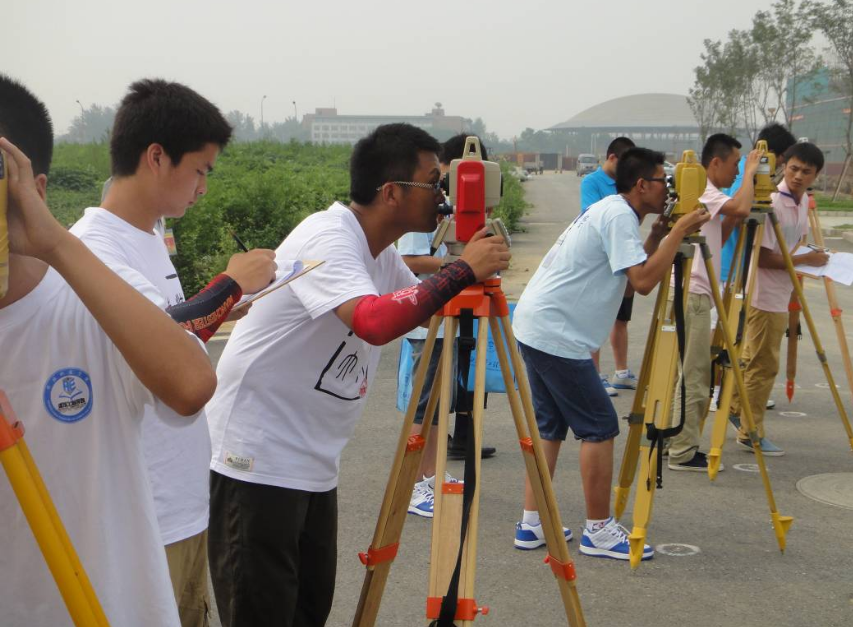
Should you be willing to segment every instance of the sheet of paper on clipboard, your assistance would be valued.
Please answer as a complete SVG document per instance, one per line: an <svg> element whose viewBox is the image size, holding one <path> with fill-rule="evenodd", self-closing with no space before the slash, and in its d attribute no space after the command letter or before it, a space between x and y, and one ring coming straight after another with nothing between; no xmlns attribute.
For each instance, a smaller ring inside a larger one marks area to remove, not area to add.
<svg viewBox="0 0 853 627"><path fill-rule="evenodd" d="M799 265L794 268L798 273L817 278L826 277L832 279L834 282L849 286L853 283L853 254L847 253L829 252L829 261L825 266L819 267ZM813 249L806 247L800 247L793 255L803 254L813 252Z"/></svg>
<svg viewBox="0 0 853 627"><path fill-rule="evenodd" d="M277 260L277 267L276 276L272 283L262 290L254 294L244 295L233 308L236 309L247 305L259 299L297 279L309 272L323 263L323 261L278 260Z"/></svg>

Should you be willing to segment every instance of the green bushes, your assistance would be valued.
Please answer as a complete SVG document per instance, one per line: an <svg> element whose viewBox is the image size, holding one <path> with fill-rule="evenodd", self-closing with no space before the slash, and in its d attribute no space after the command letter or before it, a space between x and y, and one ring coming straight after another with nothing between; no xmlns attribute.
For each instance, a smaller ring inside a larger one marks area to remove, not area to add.
<svg viewBox="0 0 853 627"><path fill-rule="evenodd" d="M519 222L525 211L530 205L524 200L524 190L519 180L510 173L514 165L505 161L500 161L503 183L503 193L500 204L494 209L493 216L501 218L510 232L517 231Z"/></svg>
<svg viewBox="0 0 853 627"><path fill-rule="evenodd" d="M261 142L231 144L220 157L208 182L208 192L180 219L169 223L174 230L178 253L173 259L186 295L195 294L216 274L225 268L228 260L238 249L229 231L234 230L249 247L276 248L294 227L310 213L325 209L335 201L348 202L349 192L348 162L351 151L350 146L318 146L294 143ZM84 208L99 205L103 182L109 177L109 149L106 143L92 144L60 144L56 146L48 191L48 204L61 223L70 226L81 216ZM494 215L502 218L510 230L516 229L520 218L528 205L524 200L521 184L508 173L508 164L501 164L504 175L504 196Z"/></svg>

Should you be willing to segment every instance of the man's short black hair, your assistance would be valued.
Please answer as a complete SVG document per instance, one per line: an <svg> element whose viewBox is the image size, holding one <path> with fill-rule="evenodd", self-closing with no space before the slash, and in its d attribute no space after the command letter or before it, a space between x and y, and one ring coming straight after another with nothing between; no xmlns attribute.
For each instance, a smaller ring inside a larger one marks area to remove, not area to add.
<svg viewBox="0 0 853 627"><path fill-rule="evenodd" d="M778 156L783 155L790 147L796 143L796 139L784 125L774 122L764 127L759 133L757 140L763 140L767 142L768 150Z"/></svg>
<svg viewBox="0 0 853 627"><path fill-rule="evenodd" d="M807 165L815 167L818 173L823 169L825 162L823 152L815 144L808 142L802 142L794 144L786 150L782 158L782 162L786 162L792 157L797 159Z"/></svg>
<svg viewBox="0 0 853 627"><path fill-rule="evenodd" d="M350 162L350 199L359 204L368 205L374 200L378 188L388 181L411 181L417 168L421 152L441 153L441 146L437 140L425 131L415 126L403 123L396 123L379 126L367 136L358 141L354 147Z"/></svg>
<svg viewBox="0 0 853 627"><path fill-rule="evenodd" d="M727 134L721 133L709 136L702 150L701 161L703 167L708 168L711 162L715 157L725 161L735 149L739 149L743 146L737 139Z"/></svg>
<svg viewBox="0 0 853 627"><path fill-rule="evenodd" d="M663 166L665 159L663 153L644 148L635 147L625 151L619 159L616 172L616 187L617 193L627 193L631 191L639 179L653 178L658 166Z"/></svg>
<svg viewBox="0 0 853 627"><path fill-rule="evenodd" d="M174 164L178 165L186 153L200 150L210 143L218 145L221 149L230 141L232 128L215 105L191 89L181 84L160 79L143 79L132 84L127 95L123 99L117 112L111 136L110 149L113 177L130 176L136 172L140 157L152 143L160 144Z"/></svg>
<svg viewBox="0 0 853 627"><path fill-rule="evenodd" d="M611 141L607 148L605 158L609 158L611 155L615 155L619 160L625 152L630 149L635 147L635 143L630 138L624 137L618 137Z"/></svg>
<svg viewBox="0 0 853 627"><path fill-rule="evenodd" d="M466 133L461 133L450 138L442 144L442 151L440 157L441 164L449 165L453 159L461 159L463 156L465 144L468 137L472 136L476 137L479 141L481 149L481 154L483 161L488 160L488 155L486 147L481 138L477 135Z"/></svg>
<svg viewBox="0 0 853 627"><path fill-rule="evenodd" d="M0 136L5 137L22 151L31 161L34 175L48 174L52 158L53 148L53 130L50 116L44 104L20 83L4 74L0 74Z"/></svg>

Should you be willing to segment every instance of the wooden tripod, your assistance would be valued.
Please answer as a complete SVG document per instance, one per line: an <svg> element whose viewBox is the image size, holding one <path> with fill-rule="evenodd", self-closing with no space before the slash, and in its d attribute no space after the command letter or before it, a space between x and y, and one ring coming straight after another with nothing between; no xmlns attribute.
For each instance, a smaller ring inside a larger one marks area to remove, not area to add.
<svg viewBox="0 0 853 627"><path fill-rule="evenodd" d="M488 608L479 606L474 598L480 482L480 459L484 405L488 329L492 332L513 417L530 481L535 493L548 550L548 561L557 581L569 624L573 627L584 627L585 622L575 583L575 569L566 543L547 464L542 449L525 368L517 349L509 318L507 303L498 277L466 289L449 303L432 319L417 373L372 542L367 552L359 555L367 570L353 623L354 627L374 626L392 562L396 555L415 479L436 406L439 410L436 478L445 477L448 419L451 400L452 351L444 349L432 388L420 435L409 436L440 322L443 317L446 338L455 338L460 316L467 309L478 320L472 434L476 479L463 550L455 621L461 626L470 627L477 614L487 614ZM439 483L437 478L434 511L429 586L426 615L429 623L438 619L459 552L463 500L462 483ZM518 381L516 391L510 361Z"/></svg>

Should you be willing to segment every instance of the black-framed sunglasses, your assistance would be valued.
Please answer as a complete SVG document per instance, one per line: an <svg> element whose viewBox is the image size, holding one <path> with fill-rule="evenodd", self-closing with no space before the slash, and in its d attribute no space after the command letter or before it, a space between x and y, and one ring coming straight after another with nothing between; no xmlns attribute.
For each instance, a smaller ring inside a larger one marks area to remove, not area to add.
<svg viewBox="0 0 853 627"><path fill-rule="evenodd" d="M442 191L441 182L440 180L435 183L427 183L407 181L390 181L376 188L376 191L380 191L385 184L393 184L403 186L413 187L431 190L436 194Z"/></svg>

